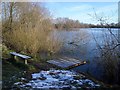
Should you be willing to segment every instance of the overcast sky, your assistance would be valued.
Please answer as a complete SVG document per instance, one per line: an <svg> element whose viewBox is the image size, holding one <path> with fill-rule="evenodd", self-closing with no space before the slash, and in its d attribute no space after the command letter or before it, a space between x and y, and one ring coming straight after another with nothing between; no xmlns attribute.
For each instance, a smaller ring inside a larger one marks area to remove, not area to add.
<svg viewBox="0 0 120 90"><path fill-rule="evenodd" d="M48 8L48 9L51 13L53 17L53 18L62 17L67 17L71 19L78 20L81 22L85 23L89 23L96 24L98 23L97 19L95 17L95 13L97 14L97 18L103 17L108 20L106 21L109 23L117 23L118 21L118 3L116 2L83 2L85 3L81 2L45 2L45 7Z"/></svg>

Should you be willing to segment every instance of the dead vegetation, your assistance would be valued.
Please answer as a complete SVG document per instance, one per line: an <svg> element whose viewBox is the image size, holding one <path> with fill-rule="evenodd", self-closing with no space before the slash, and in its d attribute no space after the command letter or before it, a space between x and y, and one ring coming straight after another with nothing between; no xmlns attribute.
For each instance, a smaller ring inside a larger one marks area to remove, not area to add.
<svg viewBox="0 0 120 90"><path fill-rule="evenodd" d="M57 39L50 38L50 35L51 32L53 28L51 21L51 17L49 12L46 8L45 9L41 3L36 3L24 2L26 3L19 2L15 2L17 3L11 2L12 3L5 2L7 3L2 3L2 8L3 12L2 14L2 18L3 26L2 24L3 37L3 41L7 46L8 47L18 52L22 52L30 54L34 56L39 52L42 51L49 52L49 50L52 51L56 52L59 48L60 47L59 42ZM48 40L49 37L50 39Z"/></svg>

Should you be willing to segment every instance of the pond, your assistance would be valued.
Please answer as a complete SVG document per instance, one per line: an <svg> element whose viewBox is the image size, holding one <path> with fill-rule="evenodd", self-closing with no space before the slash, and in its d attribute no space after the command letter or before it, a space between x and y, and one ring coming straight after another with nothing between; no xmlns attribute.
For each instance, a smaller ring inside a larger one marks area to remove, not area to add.
<svg viewBox="0 0 120 90"><path fill-rule="evenodd" d="M113 37L111 37L111 34L107 28L83 28L81 29L77 28L79 29L67 30L56 30L52 32L52 35L59 40L61 40L63 44L60 50L57 54L57 56L61 56L63 57L65 56L73 58L80 59L88 61L88 63L84 65L74 68L72 69L78 72L81 71L90 75L99 80L101 80L107 83L109 83L114 82L113 81L109 82L109 78L106 78L104 74L106 73L105 69L103 65L106 65L102 63L105 61L102 61L101 63L100 52L98 48L98 45L102 47L104 46L105 42L107 42L107 39L110 42L112 42ZM117 37L118 33L118 29L114 29L112 28L111 30L113 34ZM116 81L114 81L116 84L116 82L119 83ZM108 76L110 74L109 72ZM112 78L111 75L110 78ZM113 41L115 41L114 39ZM115 78L114 80L116 80ZM118 81L118 78L117 79Z"/></svg>

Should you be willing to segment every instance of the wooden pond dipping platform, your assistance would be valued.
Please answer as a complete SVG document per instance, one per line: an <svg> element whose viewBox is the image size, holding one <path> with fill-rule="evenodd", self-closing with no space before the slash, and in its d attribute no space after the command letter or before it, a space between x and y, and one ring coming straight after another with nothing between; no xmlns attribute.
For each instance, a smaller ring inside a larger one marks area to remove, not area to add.
<svg viewBox="0 0 120 90"><path fill-rule="evenodd" d="M47 61L48 63L53 64L57 66L65 69L69 69L82 65L86 64L86 61L76 59L67 57L63 57L61 58L55 59Z"/></svg>

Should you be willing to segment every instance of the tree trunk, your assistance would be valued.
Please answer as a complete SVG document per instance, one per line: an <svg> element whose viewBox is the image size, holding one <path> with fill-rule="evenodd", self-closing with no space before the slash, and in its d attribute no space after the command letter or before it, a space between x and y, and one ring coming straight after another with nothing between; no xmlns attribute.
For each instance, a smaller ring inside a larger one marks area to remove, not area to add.
<svg viewBox="0 0 120 90"><path fill-rule="evenodd" d="M14 3L12 1L10 4L10 15L9 19L10 23L9 22L10 26L10 30L12 30L12 26L13 16L12 17L13 13L13 7Z"/></svg>

